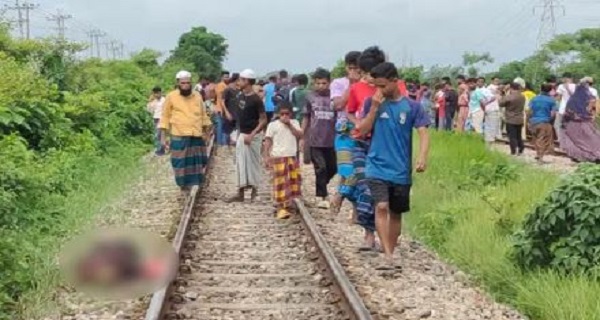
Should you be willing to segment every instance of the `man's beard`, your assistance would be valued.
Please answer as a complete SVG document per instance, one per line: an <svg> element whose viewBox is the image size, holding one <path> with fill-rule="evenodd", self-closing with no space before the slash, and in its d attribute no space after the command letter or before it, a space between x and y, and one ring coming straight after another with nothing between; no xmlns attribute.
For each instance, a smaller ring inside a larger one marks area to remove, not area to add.
<svg viewBox="0 0 600 320"><path fill-rule="evenodd" d="M193 90L192 89L192 88L187 89L185 90L180 87L179 88L180 94L185 97L186 97L191 95Z"/></svg>

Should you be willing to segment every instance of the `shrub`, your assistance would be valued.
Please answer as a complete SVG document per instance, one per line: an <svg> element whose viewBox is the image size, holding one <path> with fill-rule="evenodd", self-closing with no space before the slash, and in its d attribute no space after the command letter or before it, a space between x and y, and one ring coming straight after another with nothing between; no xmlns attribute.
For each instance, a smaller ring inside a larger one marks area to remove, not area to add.
<svg viewBox="0 0 600 320"><path fill-rule="evenodd" d="M516 243L513 257L520 266L527 269L544 268L552 268L568 274L583 272L597 271L600 267L600 166L594 165L582 165L575 173L561 184L553 191L527 216L522 228L516 235Z"/></svg>

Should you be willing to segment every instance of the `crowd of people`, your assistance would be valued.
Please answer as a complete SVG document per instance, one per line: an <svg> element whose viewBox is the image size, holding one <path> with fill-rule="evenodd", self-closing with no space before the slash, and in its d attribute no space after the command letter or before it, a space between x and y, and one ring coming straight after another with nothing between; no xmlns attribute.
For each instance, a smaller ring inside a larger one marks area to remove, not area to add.
<svg viewBox="0 0 600 320"><path fill-rule="evenodd" d="M177 184L185 194L190 187L203 183L206 158L207 133L213 125L218 148L236 149L231 155L236 165L237 187L234 194L223 201L244 202L246 191L250 190L250 201L256 201L264 165L272 172L273 197L276 207L275 216L279 219L288 219L295 211L293 199L302 197L301 161L314 167L316 201L303 200L310 206L338 213L344 201L352 203L351 221L364 229L364 245L358 250L382 252L385 258L381 268L387 270L397 268L392 258L401 232L402 215L410 210L410 199L413 171L422 172L426 171L429 146L428 128L460 132L469 131L482 135L486 143L492 143L506 132L509 138L511 154L522 155L527 132L533 135L539 161L554 150L555 135L563 149L574 159L580 161L600 161L600 134L594 123L598 98L591 77L582 78L577 85L567 73L559 86L553 78L545 82L537 95L523 79L518 78L508 82L493 77L487 86L485 78L466 78L460 75L453 84L450 78L443 78L432 88L427 84L401 80L396 67L379 47L370 47L362 51L351 51L344 56L346 76L332 80L329 70L318 68L309 76L301 73L290 78L286 70L262 83L253 70L247 69L239 73L223 72L217 85L202 79L192 88L192 75L185 70L177 74L177 88L163 98L160 88L155 88L148 106L156 125L157 156L170 151ZM341 179L334 195L330 195L328 187L337 174ZM413 165L413 131L418 134L419 148Z"/></svg>
<svg viewBox="0 0 600 320"><path fill-rule="evenodd" d="M590 77L584 77L577 82L570 73L565 73L560 84L555 77L549 77L540 87L538 93L522 78L505 81L493 76L488 84L485 77L474 78L456 77L456 88L448 77L441 79L432 91L428 83L409 83L409 97L421 103L435 124L436 129L460 132L471 131L483 135L485 142L491 144L506 135L509 140L511 155L521 156L525 149L525 142L530 135L537 153L536 158L541 164L546 163L543 156L554 153L556 143L572 159L577 162L600 162L600 135L594 120L600 113L600 101L597 90L593 86L595 81Z"/></svg>

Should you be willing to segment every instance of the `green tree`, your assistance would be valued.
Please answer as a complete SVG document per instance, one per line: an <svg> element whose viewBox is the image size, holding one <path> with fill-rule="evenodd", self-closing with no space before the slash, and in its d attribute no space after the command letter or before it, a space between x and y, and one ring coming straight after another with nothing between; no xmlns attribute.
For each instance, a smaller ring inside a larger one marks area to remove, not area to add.
<svg viewBox="0 0 600 320"><path fill-rule="evenodd" d="M458 75L461 75L464 71L463 67L459 66L454 66L450 65L444 66L437 65L433 65L433 66L423 73L423 78L430 81L434 84L439 81L443 77L449 77L454 80Z"/></svg>
<svg viewBox="0 0 600 320"><path fill-rule="evenodd" d="M480 54L473 52L465 52L462 57L463 61L463 66L467 67L467 72L470 77L477 77L480 71L480 68L490 63L494 63L494 59L488 52Z"/></svg>
<svg viewBox="0 0 600 320"><path fill-rule="evenodd" d="M343 59L339 59L336 64L331 71L331 77L334 78L340 78L345 76L346 74L345 63Z"/></svg>
<svg viewBox="0 0 600 320"><path fill-rule="evenodd" d="M567 72L571 72L579 77L588 76L592 76L597 79L600 78L600 28L589 28L580 30L573 34L563 34L550 41L545 47L549 52L551 60L556 66L558 71Z"/></svg>
<svg viewBox="0 0 600 320"><path fill-rule="evenodd" d="M160 52L152 49L145 48L132 56L132 61L139 67L147 73L152 75L156 74L159 70L160 65L158 60L162 55Z"/></svg>
<svg viewBox="0 0 600 320"><path fill-rule="evenodd" d="M419 82L423 80L424 68L423 66L416 66L414 67L409 67L399 68L398 71L400 78L405 79L403 80L414 82L419 81Z"/></svg>
<svg viewBox="0 0 600 320"><path fill-rule="evenodd" d="M173 51L166 64L176 63L181 64L189 63L193 65L195 69L194 71L205 76L217 76L222 68L222 64L228 53L228 46L224 37L218 34L210 32L204 27L195 27L190 31L183 34L180 38L177 46Z"/></svg>

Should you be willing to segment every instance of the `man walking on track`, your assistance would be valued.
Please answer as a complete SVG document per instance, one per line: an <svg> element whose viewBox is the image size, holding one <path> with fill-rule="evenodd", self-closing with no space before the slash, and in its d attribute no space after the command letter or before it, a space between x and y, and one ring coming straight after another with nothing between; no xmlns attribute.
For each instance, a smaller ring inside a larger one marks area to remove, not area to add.
<svg viewBox="0 0 600 320"><path fill-rule="evenodd" d="M289 101L281 100L279 106L279 119L270 123L266 131L265 143L266 141L265 152L266 156L265 163L273 169L273 186L275 202L277 203L277 219L287 219L290 215L289 208L291 208L293 199L301 196L301 171L297 154L297 140L303 138L303 132L298 121L293 118L293 107Z"/></svg>
<svg viewBox="0 0 600 320"><path fill-rule="evenodd" d="M153 114L153 118L155 127L155 143L156 147L155 156L162 156L166 153L161 143L161 130L158 126L162 116L162 112L165 100L165 98L162 93L162 89L160 87L156 87L153 89L153 93L147 106L148 111Z"/></svg>
<svg viewBox="0 0 600 320"><path fill-rule="evenodd" d="M316 197L321 201L317 204L320 209L330 209L330 204L328 198L328 192L327 187L332 178L337 174L337 164L334 146L335 135L336 113L330 98L330 75L329 71L320 68L315 71L313 76L314 84L314 91L310 92L307 97L307 101L304 112L304 120L302 124L304 131L309 131L307 142L310 148L311 159L314 167L316 179Z"/></svg>
<svg viewBox="0 0 600 320"><path fill-rule="evenodd" d="M236 145L236 168L238 191L236 195L228 199L227 202L244 202L244 191L249 188L252 190L251 197L252 201L256 200L258 196L258 189L261 178L261 149L263 137L262 132L267 123L267 117L264 104L262 100L256 93L253 88L256 81L256 76L253 70L248 69L240 72L240 88L242 91L239 96L238 119L239 134Z"/></svg>
<svg viewBox="0 0 600 320"><path fill-rule="evenodd" d="M229 137L226 132L226 122L231 116L226 109L224 101L224 93L227 88L230 79L230 75L228 71L223 71L222 74L221 81L217 84L215 89L216 99L215 111L216 115L217 127L216 134L217 144L221 146L225 146L229 144Z"/></svg>
<svg viewBox="0 0 600 320"><path fill-rule="evenodd" d="M385 264L377 269L382 270L392 270L396 268L393 261L393 255L401 234L402 224L402 214L410 211L410 192L412 181L412 139L413 127L419 131L420 147L416 165L417 172L425 172L429 145L429 137L427 129L430 124L430 119L426 114L420 104L402 96L397 85L398 71L394 64L385 62L372 69L371 74L377 89L376 95L366 101L365 110L368 114L359 125L359 129L362 134L372 133L371 142L366 165L366 177L376 208L376 229L385 253Z"/></svg>
<svg viewBox="0 0 600 320"><path fill-rule="evenodd" d="M167 132L171 135L170 147L171 153L171 160L175 175L176 182L185 196L193 186L197 186L204 182L204 171L207 161L206 144L211 123L200 94L192 89L191 74L186 71L181 71L176 76L178 83L178 88L168 94L165 100L163 111L159 125L161 131L161 145L166 148L166 143Z"/></svg>

